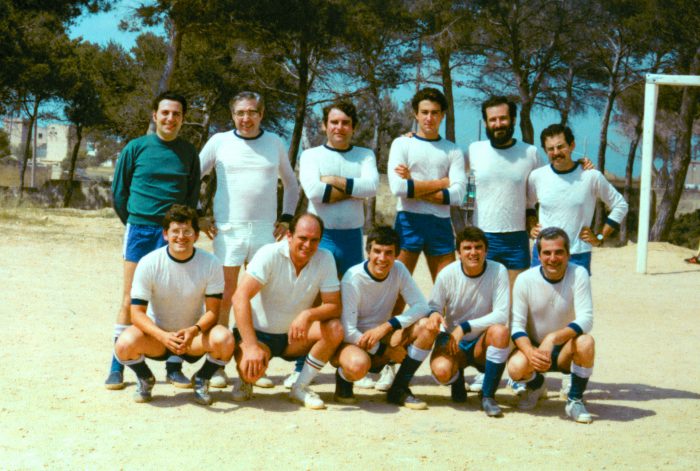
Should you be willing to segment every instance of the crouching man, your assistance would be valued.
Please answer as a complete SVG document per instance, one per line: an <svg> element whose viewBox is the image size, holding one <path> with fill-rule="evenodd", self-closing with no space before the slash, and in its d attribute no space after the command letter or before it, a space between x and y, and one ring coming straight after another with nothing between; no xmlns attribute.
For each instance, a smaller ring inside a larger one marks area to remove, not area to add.
<svg viewBox="0 0 700 471"><path fill-rule="evenodd" d="M207 354L202 368L191 378L196 402L207 406L213 402L209 392L209 380L215 371L229 362L234 351L234 337L225 327L217 326L218 316L224 284L222 267L214 256L202 250L195 249L194 245L199 236L199 227L196 210L175 203L166 214L162 223L167 246L147 254L137 265L131 290L131 313L132 325L121 334L115 345L115 358L122 364L130 367L137 376L136 402L147 402L151 400L155 379L144 358L164 361L172 355L177 355L192 364Z"/></svg>
<svg viewBox="0 0 700 471"><path fill-rule="evenodd" d="M542 266L529 269L516 279L513 292L513 315L511 336L518 350L508 360L508 372L512 379L526 383L526 388L519 396L518 409L529 410L536 407L538 400L546 396L544 372L555 371L571 374L571 384L565 409L566 414L577 422L590 423L592 419L581 399L593 370L594 356L594 339L589 334L593 324L593 313L590 280L587 269L569 262L569 240L565 231L556 227L549 227L540 231L537 240L537 246Z"/></svg>
<svg viewBox="0 0 700 471"><path fill-rule="evenodd" d="M349 268L341 282L343 307L341 318L345 332L345 340L332 359L332 364L337 367L335 401L350 404L357 402L353 393L353 382L362 379L368 371L377 372L390 362L402 363L387 394L388 402L416 410L427 409L427 404L413 395L409 388L409 384L419 366L429 354L433 343L439 331L441 316L430 319L425 318L429 311L426 300L405 266L396 260L400 249L398 233L389 227L381 226L371 230L367 237L366 249L369 260ZM411 308L393 318L391 314L399 294Z"/></svg>

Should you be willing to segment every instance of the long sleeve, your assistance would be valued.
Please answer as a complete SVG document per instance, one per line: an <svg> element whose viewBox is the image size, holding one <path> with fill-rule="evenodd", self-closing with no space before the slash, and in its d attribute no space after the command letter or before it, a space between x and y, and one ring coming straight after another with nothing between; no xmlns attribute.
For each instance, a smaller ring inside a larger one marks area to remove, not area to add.
<svg viewBox="0 0 700 471"><path fill-rule="evenodd" d="M625 199L605 177L600 172L597 182L597 192L600 198L611 210L605 222L617 229L628 211L629 206Z"/></svg>
<svg viewBox="0 0 700 471"><path fill-rule="evenodd" d="M282 214L293 215L295 212L299 196L299 185L289 160L287 153L284 148L280 144L279 149L279 176L282 181L284 190L282 210Z"/></svg>
<svg viewBox="0 0 700 471"><path fill-rule="evenodd" d="M527 323L528 313L527 290L527 283L524 282L522 275L516 279L513 289L512 315L511 332L511 338L514 340L523 336L527 336Z"/></svg>
<svg viewBox="0 0 700 471"><path fill-rule="evenodd" d="M210 173L214 167L216 162L216 155L217 143L218 135L214 134L206 143L199 153L200 173L202 177Z"/></svg>
<svg viewBox="0 0 700 471"><path fill-rule="evenodd" d="M390 150L387 168L387 173L390 189L392 194L398 197L411 197L414 195L409 195L409 181L402 178L397 175L394 170L398 165L409 165L406 156L407 149L405 143L405 137L399 137L393 141Z"/></svg>
<svg viewBox="0 0 700 471"><path fill-rule="evenodd" d="M458 206L462 204L466 191L466 185L467 181L465 169L465 164L463 152L458 149L456 149L449 152L450 165L448 177L449 175L450 184L447 190L449 194L449 204L452 206Z"/></svg>
<svg viewBox="0 0 700 471"><path fill-rule="evenodd" d="M198 204L201 184L201 172L199 158L196 152L193 152L193 160L191 163L188 178L188 186L186 198L186 204L192 208L197 208Z"/></svg>
<svg viewBox="0 0 700 471"><path fill-rule="evenodd" d="M361 177L352 179L352 187L351 196L359 198L368 198L376 195L379 184L379 176L374 155L372 154L365 157L361 164Z"/></svg>
<svg viewBox="0 0 700 471"><path fill-rule="evenodd" d="M133 162L132 147L127 145L122 151L118 159L116 166L112 184L113 204L115 211L123 224L126 224L129 216L127 207L130 192L131 180L133 173Z"/></svg>
<svg viewBox="0 0 700 471"><path fill-rule="evenodd" d="M584 333L588 333L592 330L593 324L593 308L590 279L586 270L578 266L574 282L574 300L575 320L568 325L580 334ZM573 266L569 265L570 269Z"/></svg>
<svg viewBox="0 0 700 471"><path fill-rule="evenodd" d="M321 176L319 164L312 153L306 151L301 154L300 161L300 183L308 199L317 204L323 203L324 197L327 191L330 192L330 186L320 181Z"/></svg>
<svg viewBox="0 0 700 471"><path fill-rule="evenodd" d="M359 296L356 288L351 282L341 282L341 288L342 308L341 321L345 334L344 341L351 344L356 344L361 337L362 333L357 326L359 306Z"/></svg>
<svg viewBox="0 0 700 471"><path fill-rule="evenodd" d="M509 281L507 271L504 267L499 267L499 270L495 277L495 281L492 294L492 311L483 316L469 320L469 324L473 333L481 332L492 325L499 324L506 325L508 321L510 304L509 295Z"/></svg>

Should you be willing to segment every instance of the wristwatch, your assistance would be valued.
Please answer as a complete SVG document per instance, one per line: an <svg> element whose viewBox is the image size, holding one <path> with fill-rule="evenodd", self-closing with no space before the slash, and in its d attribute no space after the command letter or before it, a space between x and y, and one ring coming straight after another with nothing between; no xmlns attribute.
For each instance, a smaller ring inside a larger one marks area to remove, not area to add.
<svg viewBox="0 0 700 471"><path fill-rule="evenodd" d="M601 233L600 233L596 235L596 239L598 240L599 244L599 245L603 243L604 239L604 235Z"/></svg>

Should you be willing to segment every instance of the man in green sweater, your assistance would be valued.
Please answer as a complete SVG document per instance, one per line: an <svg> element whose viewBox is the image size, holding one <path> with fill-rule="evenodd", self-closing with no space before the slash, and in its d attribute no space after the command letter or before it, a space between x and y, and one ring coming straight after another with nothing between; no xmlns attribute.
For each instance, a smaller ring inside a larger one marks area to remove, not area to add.
<svg viewBox="0 0 700 471"><path fill-rule="evenodd" d="M200 180L200 167L198 155L193 145L178 137L187 108L184 96L165 91L154 100L152 117L156 125L156 132L134 139L127 144L120 154L115 171L112 186L114 210L126 227L123 252L124 260L123 296L114 331L115 341L130 323L129 309L131 302L130 292L137 263L144 255L167 244L163 237L161 222L168 209L176 203L196 208L198 200ZM167 363L167 380L179 387L190 387L190 381L181 372L181 359ZM109 375L105 383L106 389L120 389L124 388L123 375L123 365L119 364L113 356Z"/></svg>

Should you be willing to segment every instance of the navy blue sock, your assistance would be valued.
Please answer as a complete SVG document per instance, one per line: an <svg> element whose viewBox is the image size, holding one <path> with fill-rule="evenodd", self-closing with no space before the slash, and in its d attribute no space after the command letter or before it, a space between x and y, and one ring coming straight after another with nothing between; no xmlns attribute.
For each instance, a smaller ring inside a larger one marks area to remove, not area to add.
<svg viewBox="0 0 700 471"><path fill-rule="evenodd" d="M124 365L118 362L115 355L113 353L110 368L110 373L114 372L118 372L123 373L124 369Z"/></svg>
<svg viewBox="0 0 700 471"><path fill-rule="evenodd" d="M212 362L207 358L204 363L200 369L195 375L200 378L207 380L211 379L214 373L220 368L222 368L222 366L216 363Z"/></svg>
<svg viewBox="0 0 700 471"><path fill-rule="evenodd" d="M543 384L545 379L543 375L538 372L533 380L527 383L526 384L527 389L534 390L538 389Z"/></svg>
<svg viewBox="0 0 700 471"><path fill-rule="evenodd" d="M138 378L147 379L153 377L153 373L152 372L144 360L137 363L132 364L128 365L134 372Z"/></svg>
<svg viewBox="0 0 700 471"><path fill-rule="evenodd" d="M407 355L404 359L397 373L394 381L392 385L392 389L397 388L407 388L415 373L420 366L422 362L412 358Z"/></svg>
<svg viewBox="0 0 700 471"><path fill-rule="evenodd" d="M166 372L169 373L175 372L182 371L182 363L180 362L172 362L166 361Z"/></svg>
<svg viewBox="0 0 700 471"><path fill-rule="evenodd" d="M295 367L294 371L299 372L299 374L302 370L305 363L305 356L300 356L302 357L298 357L295 361Z"/></svg>
<svg viewBox="0 0 700 471"><path fill-rule="evenodd" d="M501 378L505 368L505 363L497 363L487 360L485 364L484 377L482 389L482 397L493 398L500 382Z"/></svg>
<svg viewBox="0 0 700 471"><path fill-rule="evenodd" d="M577 375L572 373L571 376L571 384L568 396L569 399L574 400L581 400L584 392L587 386L589 378L583 378Z"/></svg>

